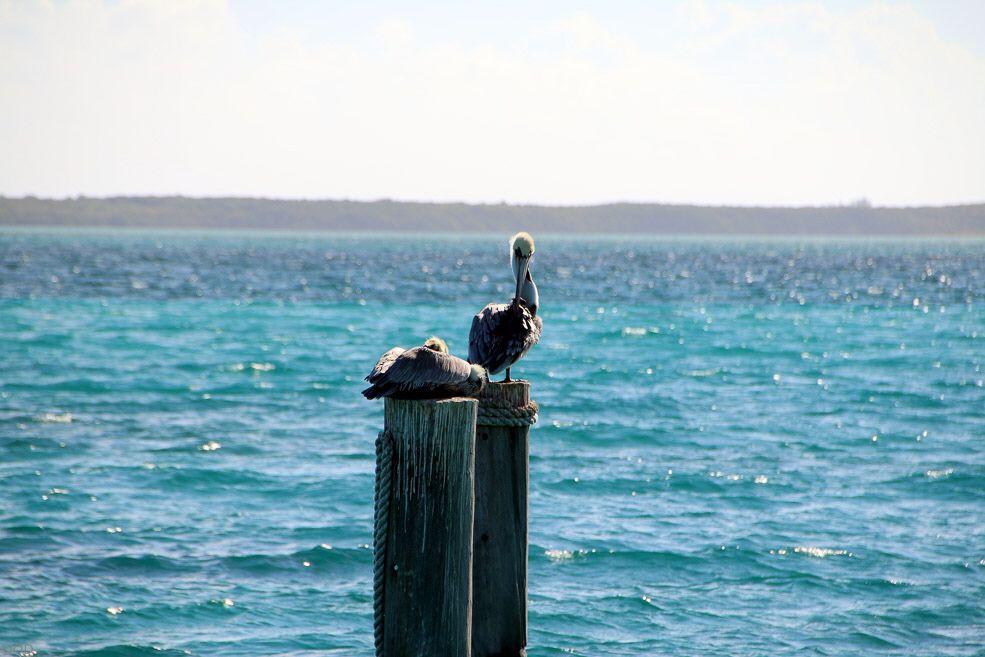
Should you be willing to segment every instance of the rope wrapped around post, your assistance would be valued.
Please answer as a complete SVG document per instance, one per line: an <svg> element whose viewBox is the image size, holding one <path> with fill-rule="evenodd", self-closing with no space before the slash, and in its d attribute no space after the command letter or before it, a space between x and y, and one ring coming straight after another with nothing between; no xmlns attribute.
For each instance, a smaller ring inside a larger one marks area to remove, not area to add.
<svg viewBox="0 0 985 657"><path fill-rule="evenodd" d="M521 427L532 425L538 421L539 406L536 401L532 400L522 406L514 407L507 402L484 399L480 399L477 417L477 426Z"/></svg>
<svg viewBox="0 0 985 657"><path fill-rule="evenodd" d="M379 432L376 444L376 469L374 543L374 639L377 657L383 657L384 604L385 572L387 536L391 488L393 440L388 431Z"/></svg>

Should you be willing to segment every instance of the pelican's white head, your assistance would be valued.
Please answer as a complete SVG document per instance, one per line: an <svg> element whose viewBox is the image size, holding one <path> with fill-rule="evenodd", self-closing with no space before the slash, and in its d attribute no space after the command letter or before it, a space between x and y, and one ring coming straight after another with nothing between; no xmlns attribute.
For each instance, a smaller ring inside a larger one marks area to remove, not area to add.
<svg viewBox="0 0 985 657"><path fill-rule="evenodd" d="M513 236L510 241L511 253L511 268L518 283L525 277L527 264L535 251L534 241L531 235L525 232L520 232Z"/></svg>
<svg viewBox="0 0 985 657"><path fill-rule="evenodd" d="M519 232L510 239L511 251L515 257L528 257L532 256L535 250L534 240L530 234L526 232Z"/></svg>
<svg viewBox="0 0 985 657"><path fill-rule="evenodd" d="M441 353L448 354L449 351L445 341L435 336L432 336L425 341L423 346L430 349Z"/></svg>

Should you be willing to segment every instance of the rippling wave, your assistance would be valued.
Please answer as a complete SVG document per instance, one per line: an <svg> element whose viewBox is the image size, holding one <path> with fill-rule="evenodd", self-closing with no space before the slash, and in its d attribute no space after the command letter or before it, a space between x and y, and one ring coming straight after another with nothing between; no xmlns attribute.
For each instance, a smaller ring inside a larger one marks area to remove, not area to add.
<svg viewBox="0 0 985 657"><path fill-rule="evenodd" d="M985 243L978 241L709 240L540 236L532 270L542 293L543 340L513 371L529 381L542 411L531 435L529 655L982 655L985 623ZM3 230L0 238L0 654L81 656L372 655L372 523L376 433L382 425L382 407L359 396L363 378L382 351L438 334L463 355L472 315L488 301L508 301L511 285L505 236L251 235Z"/></svg>

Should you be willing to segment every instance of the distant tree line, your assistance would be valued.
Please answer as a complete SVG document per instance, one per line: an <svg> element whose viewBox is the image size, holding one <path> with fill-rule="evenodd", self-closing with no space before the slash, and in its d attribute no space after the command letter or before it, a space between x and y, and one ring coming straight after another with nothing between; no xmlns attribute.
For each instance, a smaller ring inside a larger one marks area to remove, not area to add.
<svg viewBox="0 0 985 657"><path fill-rule="evenodd" d="M280 200L257 198L195 198L175 197L129 197L56 199L0 197L0 225L90 227L206 229L272 229L326 231L354 230L422 232L479 232L527 230L543 233L591 233L708 235L712 234L757 235L985 236L985 204L896 208L873 207L868 201L858 201L846 206L812 207L742 207L623 203L572 207L527 205L328 200Z"/></svg>

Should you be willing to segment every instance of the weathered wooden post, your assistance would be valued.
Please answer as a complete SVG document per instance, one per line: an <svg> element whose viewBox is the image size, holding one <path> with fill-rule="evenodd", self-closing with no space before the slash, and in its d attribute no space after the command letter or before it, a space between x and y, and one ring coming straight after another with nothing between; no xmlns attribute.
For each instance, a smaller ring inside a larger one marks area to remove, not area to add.
<svg viewBox="0 0 985 657"><path fill-rule="evenodd" d="M509 383L493 383L486 385L479 399L475 454L475 519L474 523L472 657L525 657L527 630L528 491L529 485L529 426L536 421L538 407L529 397L529 382L514 381Z"/></svg>
<svg viewBox="0 0 985 657"><path fill-rule="evenodd" d="M376 516L374 531L374 629L377 657L466 657L470 654L472 611L472 554L474 454L477 400L464 398L435 401L409 401L385 399L384 428L377 441Z"/></svg>

